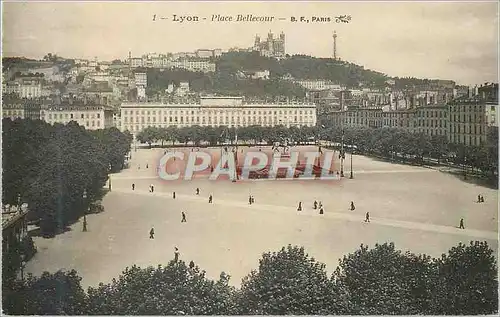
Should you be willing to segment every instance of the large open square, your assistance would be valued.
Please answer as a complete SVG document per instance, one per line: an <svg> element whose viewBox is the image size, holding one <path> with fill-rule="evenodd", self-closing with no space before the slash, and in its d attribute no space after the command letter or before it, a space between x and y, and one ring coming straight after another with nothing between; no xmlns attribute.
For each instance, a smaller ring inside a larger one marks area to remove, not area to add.
<svg viewBox="0 0 500 317"><path fill-rule="evenodd" d="M204 177L196 177L190 181L165 181L158 178L156 165L163 154L164 149L140 149L133 151L129 168L111 177L113 190L103 198L104 213L88 215L89 232L82 232L82 222L75 223L68 232L51 239L35 238L38 253L26 266L26 272L38 274L46 270L52 272L61 269L76 269L83 278L83 286L95 286L100 282L108 282L126 267L135 264L142 266L165 264L174 257L174 247L178 247L182 261L193 261L205 270L209 278L218 278L222 270L231 275L231 284L239 286L242 278L258 267L258 261L263 252L274 251L289 244L304 246L309 254L326 265L329 272L334 270L342 256L355 250L363 243L372 246L376 243L394 242L398 249L438 256L460 242L467 243L472 240L487 241L494 250L498 247L497 191L462 181L454 176L433 169L388 163L357 155L353 157L354 179L349 179L350 157L345 160L345 178L341 180L315 180L239 181L235 183L227 180L211 181ZM321 201L326 210L322 216L312 206L314 200ZM484 195L485 203L476 203L478 193ZM461 217L465 222L465 229L457 229ZM248 205L249 194L254 196L256 204ZM149 239L150 228L155 228L155 239ZM185 212L188 221L181 224L181 212ZM366 212L370 213L371 223L364 222ZM297 212L298 201L302 202L303 211ZM351 200L357 208L353 212L349 208ZM213 204L208 203L209 194L213 194ZM149 185L154 185L154 193L148 192ZM196 188L200 188L200 194L196 196Z"/></svg>

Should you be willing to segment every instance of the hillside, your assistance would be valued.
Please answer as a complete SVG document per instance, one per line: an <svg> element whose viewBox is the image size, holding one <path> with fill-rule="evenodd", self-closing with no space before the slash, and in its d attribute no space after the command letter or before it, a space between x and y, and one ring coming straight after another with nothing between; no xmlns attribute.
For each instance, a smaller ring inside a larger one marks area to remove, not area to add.
<svg viewBox="0 0 500 317"><path fill-rule="evenodd" d="M318 58L301 55L290 56L285 59L279 60L272 58L260 56L258 52L229 52L214 60L217 71L212 74L207 74L178 69L170 69L161 71L157 69L148 69L148 95L152 96L167 88L168 84L172 82L188 81L192 91L222 94L227 95L243 95L249 97L274 98L278 96L295 97L301 98L305 96L305 89L285 77L290 76L297 80L304 79L325 79L352 88L356 88L360 86L381 88L385 86L385 82L388 78L385 74L365 69L361 66L350 63L324 58ZM261 71L270 70L270 80L243 78L239 75L243 72Z"/></svg>

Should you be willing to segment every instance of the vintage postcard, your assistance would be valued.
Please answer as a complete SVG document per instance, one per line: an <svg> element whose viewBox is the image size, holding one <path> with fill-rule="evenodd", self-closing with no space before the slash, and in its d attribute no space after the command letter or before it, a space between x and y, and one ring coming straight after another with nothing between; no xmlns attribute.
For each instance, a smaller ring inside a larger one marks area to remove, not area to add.
<svg viewBox="0 0 500 317"><path fill-rule="evenodd" d="M4 1L2 7L2 314L13 315L498 315L498 5L497 1L468 2L332 2L154 1L148 2L104 1Z"/></svg>

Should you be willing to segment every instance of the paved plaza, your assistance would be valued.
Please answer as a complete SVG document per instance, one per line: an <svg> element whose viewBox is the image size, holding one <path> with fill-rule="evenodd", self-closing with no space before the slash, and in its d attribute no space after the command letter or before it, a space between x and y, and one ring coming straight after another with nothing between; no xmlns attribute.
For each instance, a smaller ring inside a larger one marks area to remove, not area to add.
<svg viewBox="0 0 500 317"><path fill-rule="evenodd" d="M174 246L179 248L180 258L188 262L192 260L207 272L208 278L217 278L222 270L232 276L231 283L237 287L245 275L258 268L258 261L264 251L275 251L288 244L304 246L309 254L326 265L330 273L334 270L342 256L355 250L363 243L372 246L376 243L395 242L397 248L437 256L461 242L467 243L471 240L486 240L493 249L498 247L497 191L461 181L455 176L427 168L387 163L361 156L353 156L354 179L349 179L350 157L345 157L345 178L341 180L315 180L241 181L234 183L227 180L210 181L205 177L196 177L191 181L165 181L158 178L156 167L164 149L139 149L133 152L129 168L112 176L112 190L103 200L105 212L88 216L89 232L82 232L82 222L74 224L69 231L51 239L35 238L39 253L27 264L26 271L38 274L46 270L53 272L59 269L76 269L83 278L83 286L95 286L100 282L108 282L126 267L135 264L142 266L164 264L173 258ZM326 214L320 215L312 207L313 200L322 201ZM465 220L466 230L457 229L461 217ZM155 228L155 240L149 240L149 229ZM476 203L478 193L484 195L485 203ZM255 196L255 205L248 205L248 195ZM364 223L365 212L370 212L371 223ZM181 212L185 212L188 221L181 224ZM298 201L302 201L303 211L297 212ZM147 191L151 183L155 187L154 194ZM355 203L355 211L348 210L351 201ZM207 204L210 193L214 199L213 204ZM196 188L200 188L200 196L195 195ZM171 196L176 191L176 200Z"/></svg>

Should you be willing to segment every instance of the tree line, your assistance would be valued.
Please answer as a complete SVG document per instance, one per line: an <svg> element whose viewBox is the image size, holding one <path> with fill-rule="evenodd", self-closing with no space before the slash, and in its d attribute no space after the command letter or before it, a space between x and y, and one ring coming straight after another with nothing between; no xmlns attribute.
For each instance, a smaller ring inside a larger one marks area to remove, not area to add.
<svg viewBox="0 0 500 317"><path fill-rule="evenodd" d="M188 264L182 260L173 260L165 265L143 268L134 265L125 269L120 276L107 283L102 283L85 291L81 285L81 280L76 271L50 273L46 272L39 277L28 276L27 280L17 280L4 288L2 293L4 310L8 314L37 315L254 315L325 315L329 314L350 315L473 315L498 313L498 286L496 261L492 250L486 242L474 241L468 245L460 244L438 258L397 250L393 243L377 244L373 248L363 245L354 252L343 257L335 271L329 276L324 265L308 255L303 248L289 245L276 252L264 253L259 261L259 266L243 279L239 289L229 285L230 276L223 272L217 280L208 279L204 271L192 262Z"/></svg>
<svg viewBox="0 0 500 317"><path fill-rule="evenodd" d="M340 150L340 143L344 142L345 150L350 151L356 145L356 153L411 163L426 164L425 160L429 158L437 160L438 165L445 161L466 166L472 172L476 171L490 177L494 178L498 171L498 128L490 128L487 137L487 141L478 146L449 143L446 136L410 132L403 129L391 128L346 128L327 126L305 127L292 127L288 128L280 125L272 127L254 126L236 128L220 127L194 126L178 128L172 125L166 128L149 127L138 133L137 138L140 142L150 144L159 142L163 144L168 142L186 144L190 142L197 146L204 144L212 146L234 141L237 133L239 143L253 144L263 142L270 144L287 141L300 144L318 140L329 141L336 144L336 148Z"/></svg>
<svg viewBox="0 0 500 317"><path fill-rule="evenodd" d="M198 146L203 144L213 146L226 143L234 143L237 135L238 143L243 142L250 144L254 144L264 142L271 144L275 142L283 142L286 140L302 143L316 139L317 128L304 126L287 128L280 125L272 127L267 127L258 125L236 128L232 127L220 126L215 127L194 125L192 126L178 128L175 126L170 126L166 128L156 127L148 127L139 132L136 136L137 140L143 143L151 144L159 142L163 145L168 142L186 144L190 142L195 145Z"/></svg>
<svg viewBox="0 0 500 317"><path fill-rule="evenodd" d="M341 144L343 134L344 143L348 145L355 145L357 154L374 155L399 161L426 164L425 159L430 158L436 160L438 164L446 161L464 166L472 172L477 171L493 179L498 172L498 128L493 127L488 130L486 141L477 146L452 143L448 141L446 136L440 135L429 135L422 133L414 133L403 129L393 128L350 128L330 127L325 129L320 133L327 139Z"/></svg>
<svg viewBox="0 0 500 317"><path fill-rule="evenodd" d="M108 173L120 171L124 167L125 157L130 150L132 135L120 132L117 128L89 131L72 121L66 125L58 124L51 125L39 120L17 119L13 121L9 118L3 119L2 148L3 172L2 203L13 205L26 202L29 206L28 219L39 225L42 234L50 236L62 231L68 225L83 215L87 207L102 196L102 189L108 178ZM84 199L84 192L88 195Z"/></svg>

